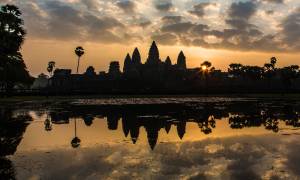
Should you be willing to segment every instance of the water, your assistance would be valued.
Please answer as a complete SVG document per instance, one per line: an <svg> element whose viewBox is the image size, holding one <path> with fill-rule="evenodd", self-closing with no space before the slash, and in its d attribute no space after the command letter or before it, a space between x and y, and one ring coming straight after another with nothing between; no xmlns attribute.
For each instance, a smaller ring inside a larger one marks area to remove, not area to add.
<svg viewBox="0 0 300 180"><path fill-rule="evenodd" d="M57 101L30 101L1 106L0 138L0 171L1 179L147 179L300 179L300 123L299 116L300 108L298 100L285 99L225 98L133 98L129 99L106 99L90 100L84 99Z"/></svg>

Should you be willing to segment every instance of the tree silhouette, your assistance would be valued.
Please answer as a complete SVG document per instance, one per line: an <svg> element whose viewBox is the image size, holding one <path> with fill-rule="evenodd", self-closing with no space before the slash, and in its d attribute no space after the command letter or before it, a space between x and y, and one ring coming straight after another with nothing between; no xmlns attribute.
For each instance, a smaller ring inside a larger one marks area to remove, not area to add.
<svg viewBox="0 0 300 180"><path fill-rule="evenodd" d="M47 98L49 95L49 91L50 81L51 76L52 77L54 66L55 68L55 62L54 61L50 61L49 63L48 61L48 65L47 70L49 74L49 77L47 83Z"/></svg>
<svg viewBox="0 0 300 180"><path fill-rule="evenodd" d="M76 71L78 75L80 60L81 56L85 54L83 53L85 53L83 48L80 46L75 49L75 53L78 57L77 67L77 71Z"/></svg>
<svg viewBox="0 0 300 180"><path fill-rule="evenodd" d="M212 63L208 61L204 61L201 65L201 67L203 71L207 71L207 73L212 65Z"/></svg>
<svg viewBox="0 0 300 180"><path fill-rule="evenodd" d="M257 80L261 79L264 71L262 67L256 66L243 66L243 72L244 72L246 77L249 79L253 80Z"/></svg>
<svg viewBox="0 0 300 180"><path fill-rule="evenodd" d="M279 70L280 72L281 79L287 91L291 88L293 80L294 80L299 77L299 66L297 65L290 65L292 66L285 67Z"/></svg>
<svg viewBox="0 0 300 180"><path fill-rule="evenodd" d="M274 71L275 68L275 64L276 66L277 61L276 57L272 57L270 60L270 62Z"/></svg>
<svg viewBox="0 0 300 180"><path fill-rule="evenodd" d="M90 76L96 76L95 68L93 66L89 66L86 70L85 75Z"/></svg>
<svg viewBox="0 0 300 180"><path fill-rule="evenodd" d="M201 68L205 82L205 87L207 92L208 84L208 75L211 70L212 63L208 61L204 61L201 65Z"/></svg>
<svg viewBox="0 0 300 180"><path fill-rule="evenodd" d="M264 77L268 80L268 86L271 87L271 79L274 78L275 74L276 76L276 69L275 67L277 60L275 57L273 57L270 59L270 63L268 63L264 64L264 75L263 73Z"/></svg>
<svg viewBox="0 0 300 180"><path fill-rule="evenodd" d="M47 70L49 74L49 77L52 77L53 71L55 66L55 62L54 61L50 61L49 63L48 61L48 65Z"/></svg>
<svg viewBox="0 0 300 180"><path fill-rule="evenodd" d="M241 64L235 63L233 63L229 65L228 72L230 75L237 78L237 77L241 77L243 72L243 65Z"/></svg>
<svg viewBox="0 0 300 180"><path fill-rule="evenodd" d="M23 26L23 20L20 18L21 14L19 8L13 5L6 5L1 7L0 12L0 81L4 82L4 87L6 90L6 92L10 92L13 88L16 83L31 83L32 79L29 74L20 51L21 46L23 43L26 32Z"/></svg>

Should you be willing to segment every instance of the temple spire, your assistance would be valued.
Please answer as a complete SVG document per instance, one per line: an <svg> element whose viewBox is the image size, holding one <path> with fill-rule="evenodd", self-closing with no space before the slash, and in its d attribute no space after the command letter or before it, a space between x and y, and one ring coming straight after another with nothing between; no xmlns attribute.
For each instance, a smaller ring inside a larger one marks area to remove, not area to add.
<svg viewBox="0 0 300 180"><path fill-rule="evenodd" d="M183 52L184 51L181 51L178 56L177 62L177 66L182 69L186 69L186 58Z"/></svg>
<svg viewBox="0 0 300 180"><path fill-rule="evenodd" d="M141 58L138 48L135 48L133 53L132 56L132 62L134 65L138 65L141 64Z"/></svg>
<svg viewBox="0 0 300 180"><path fill-rule="evenodd" d="M165 63L167 66L171 66L172 64L171 60L169 56L168 55L165 61Z"/></svg>
<svg viewBox="0 0 300 180"><path fill-rule="evenodd" d="M154 40L150 48L148 57L147 62L147 64L158 64L160 62L159 55L159 51L158 49L155 41Z"/></svg>
<svg viewBox="0 0 300 180"><path fill-rule="evenodd" d="M123 72L126 73L130 71L132 61L130 56L128 53L127 55L124 62Z"/></svg>

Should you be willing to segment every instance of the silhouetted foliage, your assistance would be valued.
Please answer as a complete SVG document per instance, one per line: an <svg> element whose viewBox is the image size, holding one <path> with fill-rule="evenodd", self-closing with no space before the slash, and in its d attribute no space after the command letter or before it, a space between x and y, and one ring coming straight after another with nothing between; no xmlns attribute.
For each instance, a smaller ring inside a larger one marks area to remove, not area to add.
<svg viewBox="0 0 300 180"><path fill-rule="evenodd" d="M204 61L201 65L201 67L205 67L202 69L208 69L212 66L211 62L207 61Z"/></svg>
<svg viewBox="0 0 300 180"><path fill-rule="evenodd" d="M47 70L49 74L49 78L50 77L52 76L55 65L55 62L54 61L50 61L49 63L48 61L48 65Z"/></svg>
<svg viewBox="0 0 300 180"><path fill-rule="evenodd" d="M4 157L0 157L0 175L1 179L5 179L14 180L16 179L15 175L15 170L13 164L9 159Z"/></svg>
<svg viewBox="0 0 300 180"><path fill-rule="evenodd" d="M243 73L243 65L241 64L233 63L229 65L228 71L229 75L230 75L236 78L242 77Z"/></svg>
<svg viewBox="0 0 300 180"><path fill-rule="evenodd" d="M89 66L86 71L85 74L85 75L90 76L96 76L96 74L95 70L93 66Z"/></svg>
<svg viewBox="0 0 300 180"><path fill-rule="evenodd" d="M284 85L288 91L291 88L293 81L299 77L299 66L297 65L290 65L292 66L285 67L279 70L281 77L282 80Z"/></svg>
<svg viewBox="0 0 300 180"><path fill-rule="evenodd" d="M23 26L23 21L21 18L21 13L18 7L11 5L5 5L1 6L0 15L0 87L4 88L9 93L11 92L14 86L18 83L31 84L33 80L31 76L30 76L28 72L22 56L20 52L21 46L23 44L26 33Z"/></svg>
<svg viewBox="0 0 300 180"><path fill-rule="evenodd" d="M80 60L81 56L83 56L85 52L84 51L83 47L79 46L75 49L75 53L78 57L77 66L77 71L76 71L78 75Z"/></svg>

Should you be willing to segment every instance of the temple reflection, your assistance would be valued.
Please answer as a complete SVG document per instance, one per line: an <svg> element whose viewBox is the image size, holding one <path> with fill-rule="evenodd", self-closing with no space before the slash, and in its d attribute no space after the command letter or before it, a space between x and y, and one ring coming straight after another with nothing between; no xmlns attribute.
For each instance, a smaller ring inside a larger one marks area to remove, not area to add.
<svg viewBox="0 0 300 180"><path fill-rule="evenodd" d="M68 124L71 120L78 119L82 119L86 126L92 126L94 119L100 117L107 120L107 129L114 131L120 129L119 122L121 126L125 138L129 136L133 144L139 140L140 128L144 128L146 131L148 142L151 149L154 149L158 141L159 134L163 128L168 134L173 125L176 129L179 139L183 139L185 135L187 123L195 123L199 126L199 131L206 135L212 133L216 126L216 120L220 120L227 118L229 123L229 127L233 129L240 129L254 127L263 127L269 131L277 132L280 130L279 123L284 121L287 126L298 127L300 126L298 110L299 106L280 106L275 102L272 104L268 104L253 102L238 102L234 103L209 103L182 105L140 105L95 106L85 107L77 106L66 108L62 111L53 110L49 112L50 119L49 123L45 122L45 130L51 130L50 123L59 124ZM73 141L77 143L71 143L73 147L79 147L80 139L75 135Z"/></svg>
<svg viewBox="0 0 300 180"><path fill-rule="evenodd" d="M111 131L123 130L120 135L130 139L130 143L135 144L142 140L145 136L150 150L154 150L161 140L159 137L164 133L169 137L171 129L176 132L177 139L184 141L186 135L189 130L188 126L191 122L204 135L212 134L218 128L222 128L216 121L226 121L222 125L227 126L233 131L246 128L262 128L271 133L279 133L281 129L290 127L296 129L300 127L300 122L299 117L300 107L297 102L291 103L271 101L271 102L248 101L242 102L216 102L179 104L141 105L116 105L84 106L74 105L59 107L42 107L35 110L33 115L30 111L12 107L8 108L0 108L0 161L1 167L0 176L6 179L13 179L15 175L15 171L12 163L7 156L15 154L17 148L21 142L27 127L34 119L41 120L42 124L42 131L46 131L50 133L61 125L66 123L71 129L71 137L67 143L74 148L78 148L89 137L80 137L82 128L78 128L78 123L89 128L97 127L95 121L104 120L104 127ZM142 134L146 133L146 136Z"/></svg>

